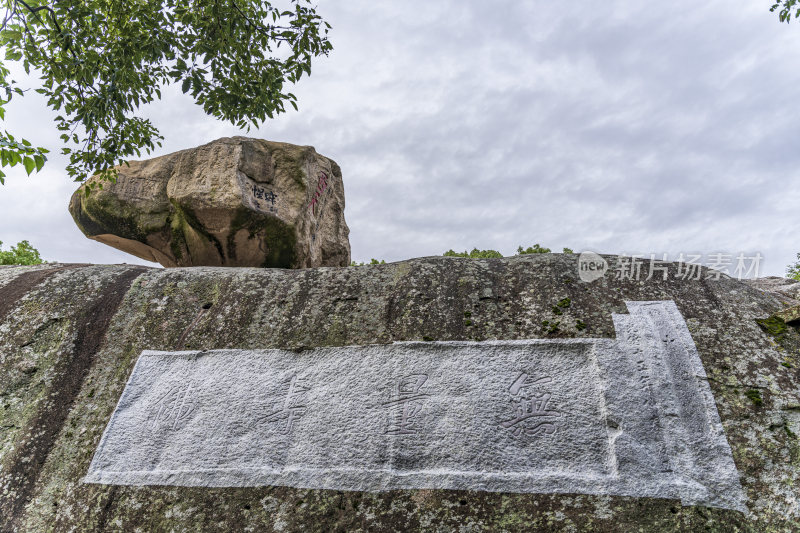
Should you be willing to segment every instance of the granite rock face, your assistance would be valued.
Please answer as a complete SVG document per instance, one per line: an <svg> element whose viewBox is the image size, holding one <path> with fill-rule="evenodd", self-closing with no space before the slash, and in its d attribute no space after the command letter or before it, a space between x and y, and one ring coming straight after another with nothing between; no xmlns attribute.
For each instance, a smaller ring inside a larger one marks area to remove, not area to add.
<svg viewBox="0 0 800 533"><path fill-rule="evenodd" d="M776 296L786 305L800 305L800 282L792 279L773 276L744 281L749 285L757 289Z"/></svg>
<svg viewBox="0 0 800 533"><path fill-rule="evenodd" d="M220 139L199 147L121 166L116 183L105 182L102 189L94 188L87 197L83 186L72 195L69 209L77 225L90 238L166 267L187 266L237 266L291 268L350 265L349 230L344 218L345 202L341 169L334 161L316 153L313 147L239 137Z"/></svg>
<svg viewBox="0 0 800 533"><path fill-rule="evenodd" d="M300 270L230 268L154 269L128 266L52 265L0 268L0 530L37 531L55 530L188 531L250 530L259 531L395 531L399 530L466 531L790 531L800 529L800 330L791 324L777 329L766 319L787 306L780 297L731 279L679 280L675 265L669 265L669 278L638 281L607 276L588 284L578 281L578 255L541 254L503 259L424 258L384 265ZM126 486L84 483L92 458L135 364L143 350L294 350L300 358L309 348L390 343L396 341L510 341L524 339L614 339L616 316L628 314L630 301L674 301L695 344L741 483L746 511L682 504L679 499L623 496L412 489L373 492L267 487Z"/></svg>

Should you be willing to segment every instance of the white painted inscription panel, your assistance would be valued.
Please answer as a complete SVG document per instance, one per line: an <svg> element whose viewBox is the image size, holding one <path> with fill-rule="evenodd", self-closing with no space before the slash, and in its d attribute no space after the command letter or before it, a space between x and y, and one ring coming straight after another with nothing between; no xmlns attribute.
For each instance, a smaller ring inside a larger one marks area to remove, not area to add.
<svg viewBox="0 0 800 533"><path fill-rule="evenodd" d="M587 493L675 498L691 504L743 509L743 497L737 473L696 348L673 302L628 302L630 315L613 315L618 338L467 342L407 342L395 344L320 348L298 352L279 350L221 350L197 352L142 352L93 458L85 482L136 485L237 486L275 485L369 491L405 488L432 488L522 492Z"/></svg>

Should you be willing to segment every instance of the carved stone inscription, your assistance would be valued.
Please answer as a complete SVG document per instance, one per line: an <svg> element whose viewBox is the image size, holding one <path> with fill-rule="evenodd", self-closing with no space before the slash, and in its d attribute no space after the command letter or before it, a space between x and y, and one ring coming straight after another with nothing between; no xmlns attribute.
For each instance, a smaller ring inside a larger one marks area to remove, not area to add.
<svg viewBox="0 0 800 533"><path fill-rule="evenodd" d="M312 196L312 198L309 204L309 209L311 209L315 217L318 217L321 209L322 199L323 199L328 188L329 174L321 169L317 174L317 186Z"/></svg>
<svg viewBox="0 0 800 533"><path fill-rule="evenodd" d="M299 420L306 412L307 408L305 404L304 397L305 393L309 391L310 387L306 386L300 381L296 375L294 375L286 381L286 393L284 398L278 398L279 402L272 408L259 419L266 423L279 423L278 431L282 433L290 433L294 426L295 421Z"/></svg>
<svg viewBox="0 0 800 533"><path fill-rule="evenodd" d="M185 422L196 406L197 400L194 388L190 382L185 384L178 384L171 388L165 393L155 402L149 422L147 426L151 431L155 431L158 427L167 427L173 430L178 429L179 425Z"/></svg>
<svg viewBox="0 0 800 533"><path fill-rule="evenodd" d="M308 207L314 218L312 233L311 237L313 243L316 239L316 237L322 218L321 216L327 199L327 194L329 187L329 173L325 170L317 170L317 186L308 205Z"/></svg>
<svg viewBox="0 0 800 533"><path fill-rule="evenodd" d="M514 417L502 422L501 426L509 430L516 436L526 435L535 436L541 433L552 434L556 431L556 419L561 417L561 412L551 408L551 394L543 390L544 386L552 382L552 378L545 376L533 380L528 374L522 373L513 383L509 389L512 398L511 402L514 410Z"/></svg>
<svg viewBox="0 0 800 533"><path fill-rule="evenodd" d="M278 195L272 191L254 184L252 186L252 195L256 205L266 211L275 214L279 213L275 203Z"/></svg>
<svg viewBox="0 0 800 533"><path fill-rule="evenodd" d="M557 492L645 496L680 499L685 503L742 509L743 498L738 477L698 355L680 314L671 302L631 302L629 315L614 315L618 339L576 339L516 341L403 343L314 349L302 352L223 350L200 352L143 352L104 433L85 480L92 483L215 486L281 485L346 490L384 490L400 488L441 488L521 492Z"/></svg>
<svg viewBox="0 0 800 533"><path fill-rule="evenodd" d="M417 434L418 428L415 423L415 419L422 409L423 403L431 395L420 390L429 377L425 374L416 374L402 377L397 384L396 397L384 404L395 412L386 434L397 435Z"/></svg>

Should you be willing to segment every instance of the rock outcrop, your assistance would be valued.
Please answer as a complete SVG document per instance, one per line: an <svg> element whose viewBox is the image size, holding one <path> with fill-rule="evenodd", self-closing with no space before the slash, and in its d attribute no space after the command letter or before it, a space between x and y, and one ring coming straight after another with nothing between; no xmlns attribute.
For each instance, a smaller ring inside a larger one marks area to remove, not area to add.
<svg viewBox="0 0 800 533"><path fill-rule="evenodd" d="M116 183L104 182L102 189L96 187L86 196L84 185L73 194L69 208L77 226L90 238L166 267L187 266L237 266L291 268L350 265L349 231L344 218L345 197L340 167L332 160L316 153L313 147L239 137L221 139L199 147L121 166Z"/></svg>
<svg viewBox="0 0 800 533"><path fill-rule="evenodd" d="M396 531L401 530L464 531L797 531L800 527L800 332L794 325L773 324L767 319L787 306L781 298L732 279L679 280L676 265L670 265L668 279L633 280L605 277L589 284L578 281L577 255L539 254L502 259L425 258L383 265L297 270L236 268L151 269L131 266L45 265L34 267L0 267L0 530L5 531L170 531ZM304 352L304 348L414 341L614 337L612 315L629 313L625 301L674 300L696 345L706 376L693 376L709 384L744 492L746 512L681 504L680 500L579 494L530 494L453 490L403 490L367 492L289 488L284 486L226 488L84 484L93 455L142 350L256 349L281 348Z"/></svg>
<svg viewBox="0 0 800 533"><path fill-rule="evenodd" d="M748 280L744 281L751 286L757 289L776 296L786 305L800 305L800 282L792 279L773 276Z"/></svg>

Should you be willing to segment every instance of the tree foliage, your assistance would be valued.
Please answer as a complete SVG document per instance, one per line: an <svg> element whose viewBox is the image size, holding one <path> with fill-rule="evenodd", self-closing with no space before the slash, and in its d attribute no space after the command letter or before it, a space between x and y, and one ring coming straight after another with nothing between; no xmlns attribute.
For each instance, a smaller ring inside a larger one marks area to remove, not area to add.
<svg viewBox="0 0 800 533"><path fill-rule="evenodd" d="M501 253L495 250L480 250L474 247L471 252L457 252L451 249L443 253L443 256L448 257L477 258L500 258L504 257ZM520 245L517 250L517 255L521 255L539 253L551 253L551 249L543 247L536 243L533 247L524 248ZM350 266L362 266L366 264L374 265L379 264L385 264L384 260L373 259L368 263L352 261ZM570 254L574 253L572 249L568 248L563 248L563 253Z"/></svg>
<svg viewBox="0 0 800 533"><path fill-rule="evenodd" d="M796 18L800 17L800 5L798 5L799 0L783 0L772 5L770 11L773 12L778 11L780 22L784 22L789 23L793 17Z"/></svg>
<svg viewBox="0 0 800 533"><path fill-rule="evenodd" d="M311 73L311 60L333 50L327 36L330 25L319 16L309 0L284 0L284 10L265 0L0 0L5 9L0 40L7 61L20 61L26 72L37 71L41 76L41 86L36 89L58 113L56 125L66 146L61 151L69 157L68 174L79 182L96 173L113 179L112 167L133 156L153 150L163 138L150 120L136 115L140 107L160 98L163 86L175 83L211 116L248 129L284 112L288 104L297 109L296 97L286 86ZM3 68L0 85L9 97L22 91ZM41 168L45 151L30 147L35 168ZM23 142L7 145L12 151L31 144Z"/></svg>
<svg viewBox="0 0 800 533"><path fill-rule="evenodd" d="M13 167L21 163L29 176L34 170L39 171L43 166L47 158L45 154L49 152L46 148L38 147L33 147L31 142L25 139L17 139L6 130L1 130L0 135L0 168L7 167ZM14 94L22 95L23 91L19 87L15 87L13 82L8 79L10 71L0 64L0 94L4 94L5 98L0 97L0 121L5 119L5 106L12 98ZM6 173L0 169L0 184L4 184ZM4 36L0 33L0 44Z"/></svg>
<svg viewBox="0 0 800 533"><path fill-rule="evenodd" d="M501 258L503 257L501 253L494 250L479 250L475 247L472 251L456 252L451 249L444 253L443 256L452 257L479 258Z"/></svg>
<svg viewBox="0 0 800 533"><path fill-rule="evenodd" d="M797 255L797 263L791 264L787 267L787 276L800 282L800 252Z"/></svg>
<svg viewBox="0 0 800 533"><path fill-rule="evenodd" d="M351 262L350 266L360 266L369 265L386 264L385 260L380 260L380 261L374 258L372 258L369 263L352 261Z"/></svg>
<svg viewBox="0 0 800 533"><path fill-rule="evenodd" d="M476 258L502 258L503 256L500 252L493 250L480 250L475 247L472 251L456 252L451 249L444 253L443 256L453 257ZM524 248L520 245L517 250L517 255L521 255L543 253L550 253L553 251L549 248L543 247L537 243L532 247ZM571 249L567 248L563 248L563 253L574 253Z"/></svg>
<svg viewBox="0 0 800 533"><path fill-rule="evenodd" d="M21 240L16 246L12 246L10 251L2 251L2 241L0 241L0 265L31 265L40 264L43 262L37 249L33 248L27 240Z"/></svg>
<svg viewBox="0 0 800 533"><path fill-rule="evenodd" d="M519 255L539 253L551 253L551 248L541 247L537 242L533 247L529 247L525 249L521 246L518 247L517 254Z"/></svg>

